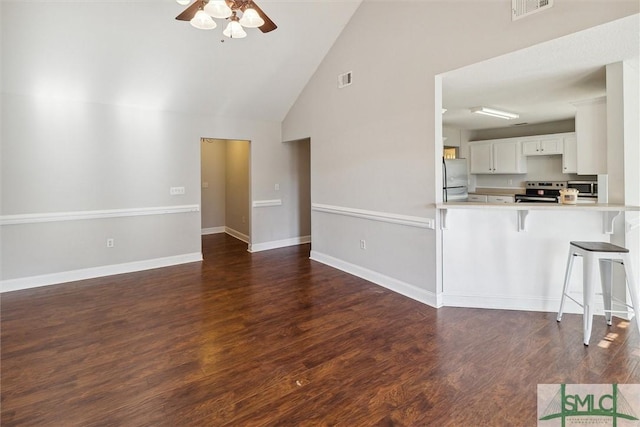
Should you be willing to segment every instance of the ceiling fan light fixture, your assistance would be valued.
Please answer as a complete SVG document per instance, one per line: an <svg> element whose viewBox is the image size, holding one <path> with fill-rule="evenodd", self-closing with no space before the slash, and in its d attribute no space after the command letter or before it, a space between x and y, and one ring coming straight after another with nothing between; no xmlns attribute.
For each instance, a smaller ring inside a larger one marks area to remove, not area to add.
<svg viewBox="0 0 640 427"><path fill-rule="evenodd" d="M207 14L215 18L224 19L228 18L232 15L232 11L229 7L224 0L211 0L205 5L204 10Z"/></svg>
<svg viewBox="0 0 640 427"><path fill-rule="evenodd" d="M223 33L224 36L235 39L236 38L243 38L247 36L247 34L242 27L242 25L236 20L232 20L227 26Z"/></svg>
<svg viewBox="0 0 640 427"><path fill-rule="evenodd" d="M184 5L182 6L189 4L191 0L176 0L176 2L180 5Z"/></svg>
<svg viewBox="0 0 640 427"><path fill-rule="evenodd" d="M474 113L500 118L508 120L519 118L518 114L508 112L494 109L485 107L475 107L470 109L471 112Z"/></svg>
<svg viewBox="0 0 640 427"><path fill-rule="evenodd" d="M266 22L262 19L254 8L248 8L244 10L242 17L239 22L243 26L249 28L257 28L261 26Z"/></svg>
<svg viewBox="0 0 640 427"><path fill-rule="evenodd" d="M208 14L201 10L198 10L194 17L190 21L191 25L199 29L208 30L213 29L217 27L217 25L213 19Z"/></svg>

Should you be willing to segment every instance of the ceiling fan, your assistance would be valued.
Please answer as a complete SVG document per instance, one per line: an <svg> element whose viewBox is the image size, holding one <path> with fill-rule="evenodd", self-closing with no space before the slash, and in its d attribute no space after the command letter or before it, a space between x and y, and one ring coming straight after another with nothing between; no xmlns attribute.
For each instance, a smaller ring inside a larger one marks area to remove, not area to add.
<svg viewBox="0 0 640 427"><path fill-rule="evenodd" d="M250 28L259 28L263 33L267 33L276 29L276 24L257 6L253 0L196 0L181 13L175 19L183 21L190 21L191 25L200 29L212 29L218 27L213 18L225 19L230 21L223 33L226 36L232 38L243 38L247 35L243 27ZM188 4L190 0L177 0L178 3L184 5Z"/></svg>

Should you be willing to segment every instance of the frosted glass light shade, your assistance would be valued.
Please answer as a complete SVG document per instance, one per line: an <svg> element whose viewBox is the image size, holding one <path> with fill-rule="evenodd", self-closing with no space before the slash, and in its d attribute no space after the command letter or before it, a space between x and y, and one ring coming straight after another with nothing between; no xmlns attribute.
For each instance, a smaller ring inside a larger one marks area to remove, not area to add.
<svg viewBox="0 0 640 427"><path fill-rule="evenodd" d="M243 15L239 22L243 26L249 28L256 28L264 25L264 21L259 15L255 9L251 8L247 8L243 13Z"/></svg>
<svg viewBox="0 0 640 427"><path fill-rule="evenodd" d="M178 4L183 5L183 6L189 4L191 0L176 0Z"/></svg>
<svg viewBox="0 0 640 427"><path fill-rule="evenodd" d="M231 38L243 38L247 36L247 34L244 30L241 25L238 21L231 21L223 32L223 36L224 35Z"/></svg>
<svg viewBox="0 0 640 427"><path fill-rule="evenodd" d="M190 21L191 25L196 28L206 30L213 29L217 27L217 25L210 15L201 10L198 10L194 17Z"/></svg>
<svg viewBox="0 0 640 427"><path fill-rule="evenodd" d="M232 10L228 6L224 0L212 0L204 6L204 10L207 14L215 18L226 19L232 15Z"/></svg>
<svg viewBox="0 0 640 427"><path fill-rule="evenodd" d="M508 112L494 109L485 107L475 107L470 109L471 112L474 113L490 116L504 119L508 120L520 118L518 114Z"/></svg>

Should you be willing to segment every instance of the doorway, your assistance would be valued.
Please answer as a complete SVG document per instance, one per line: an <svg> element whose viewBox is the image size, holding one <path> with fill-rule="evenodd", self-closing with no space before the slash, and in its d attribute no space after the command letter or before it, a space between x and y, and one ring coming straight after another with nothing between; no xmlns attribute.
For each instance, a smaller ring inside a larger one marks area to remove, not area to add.
<svg viewBox="0 0 640 427"><path fill-rule="evenodd" d="M292 207L292 215L290 224L293 228L291 231L292 235L298 236L299 243L311 243L311 237L311 141L309 137L303 139L284 142L287 144L290 159L289 164L290 169L289 174L291 180L288 197L290 198Z"/></svg>
<svg viewBox="0 0 640 427"><path fill-rule="evenodd" d="M209 138L201 138L201 227L203 235L221 233L226 233L248 244L250 243L251 218L250 199L250 141Z"/></svg>

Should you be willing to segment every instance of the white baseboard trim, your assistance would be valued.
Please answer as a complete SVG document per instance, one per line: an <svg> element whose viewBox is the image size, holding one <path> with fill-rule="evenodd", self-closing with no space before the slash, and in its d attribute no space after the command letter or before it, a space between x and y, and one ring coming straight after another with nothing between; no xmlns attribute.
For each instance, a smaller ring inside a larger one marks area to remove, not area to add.
<svg viewBox="0 0 640 427"><path fill-rule="evenodd" d="M218 226L220 227L203 228L201 231L201 235L205 235L218 234L225 233L226 231L224 226Z"/></svg>
<svg viewBox="0 0 640 427"><path fill-rule="evenodd" d="M250 244L250 238L249 236L242 233L229 227L224 227L224 232L248 244Z"/></svg>
<svg viewBox="0 0 640 427"><path fill-rule="evenodd" d="M274 249L292 246L309 243L311 242L311 236L302 236L299 237L268 242L255 244L250 244L248 251L252 253Z"/></svg>
<svg viewBox="0 0 640 427"><path fill-rule="evenodd" d="M95 278L119 274L128 273L182 264L202 261L202 253L198 252L173 256L126 263L102 266L56 273L0 281L0 293L8 292L39 287Z"/></svg>
<svg viewBox="0 0 640 427"><path fill-rule="evenodd" d="M515 296L477 295L455 295L443 293L443 305L449 307L478 308L526 311L549 312L558 312L560 304L560 298L551 298ZM575 314L582 314L582 308L570 300L567 300L565 306L564 313ZM604 314L602 301L595 301L594 314L599 315Z"/></svg>
<svg viewBox="0 0 640 427"><path fill-rule="evenodd" d="M435 308L440 307L440 302L438 296L434 293L368 269L344 261L316 251L311 251L310 259L314 260L364 279L400 294Z"/></svg>

